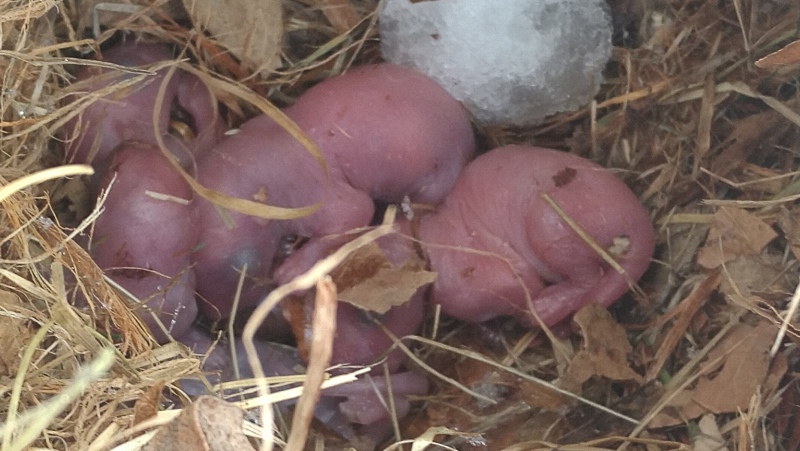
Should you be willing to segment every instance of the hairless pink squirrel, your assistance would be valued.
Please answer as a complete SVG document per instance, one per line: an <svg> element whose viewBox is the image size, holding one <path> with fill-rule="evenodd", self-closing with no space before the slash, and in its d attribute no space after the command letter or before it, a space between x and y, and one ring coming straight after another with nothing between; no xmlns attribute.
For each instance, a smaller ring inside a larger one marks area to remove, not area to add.
<svg viewBox="0 0 800 451"><path fill-rule="evenodd" d="M434 213L423 217L419 226L419 236L432 269L438 275L430 294L432 302L441 305L444 313L469 321L480 322L501 315L514 316L533 326L539 325L529 309L528 299L543 324L553 325L592 301L608 306L629 290L649 266L654 247L653 229L647 211L624 183L609 171L581 157L554 150L523 146L508 146L493 150L479 157L467 166L444 204ZM620 272L587 243L591 240L619 265ZM588 237L582 238L565 218L571 219Z"/></svg>
<svg viewBox="0 0 800 451"><path fill-rule="evenodd" d="M160 88L165 79L167 69L161 69L153 75L107 97L96 100L65 126L62 133L66 140L67 160L92 164L97 170L95 191L109 190L104 212L95 223L89 248L96 262L117 284L146 304L137 309L160 343L168 340L167 334L176 338L186 332L197 315L194 275L189 256L197 241L197 232L190 222L194 193L157 147L157 132L168 149L184 167L191 168L196 157L214 146L224 131L212 93L197 77L177 69L167 83L154 127L153 117ZM127 68L147 69L161 62L173 60L172 53L164 46L156 44L126 43L103 53L105 61ZM132 76L121 71L86 66L78 70L76 87L82 90L97 91ZM170 120L175 113L193 132L181 137L170 134Z"/></svg>
<svg viewBox="0 0 800 451"><path fill-rule="evenodd" d="M285 112L318 146L325 161L327 176L308 152L277 124L265 116L253 118L198 161L198 181L205 186L229 195L283 207L302 207L324 200L322 207L309 216L289 221L265 221L232 212L223 212L206 201L198 203L196 224L200 231L200 248L195 256L199 295L207 300L199 306L211 318L229 316L234 292L242 268L247 264L248 274L242 296L242 307L251 306L261 299L269 286L272 264L282 237L289 235L311 237L313 242L288 257L294 270L278 281L283 282L306 269L337 243L324 246L313 238L347 231L369 225L374 213L374 201L401 202L406 197L413 201L437 204L443 200L474 150L474 138L466 112L460 104L432 80L407 68L388 64L354 68L343 75L326 80L307 91Z"/></svg>
<svg viewBox="0 0 800 451"><path fill-rule="evenodd" d="M205 84L195 76L182 70L176 70L167 83L155 124L153 118L159 91L169 69L163 68L143 80L106 97L95 100L75 118L66 124L62 130L62 135L66 143L67 157L70 161L100 165L111 155L114 149L125 141L132 141L156 145L156 128L167 147L180 161L183 166L189 166L194 158L214 146L224 131L224 125L219 119L215 99ZM156 64L174 60L172 53L164 45L127 42L103 53L104 61L128 68L148 69ZM83 92L94 92L136 76L119 70L85 66L77 72L73 90ZM170 135L170 114L178 114L192 132L189 140Z"/></svg>
<svg viewBox="0 0 800 451"><path fill-rule="evenodd" d="M90 248L99 265L137 297L148 298L173 337L189 342L198 337L191 326L198 309L214 321L230 316L236 285L246 267L241 309L253 308L275 284L286 283L350 238L344 233L372 224L376 203L422 202L433 207L432 213L422 214L415 232L421 250L437 277L427 294L448 315L477 322L504 315L513 316L530 325L553 325L592 301L607 306L623 295L648 267L654 246L653 230L646 210L623 182L606 169L572 154L525 146L509 146L493 150L468 163L475 146L472 129L463 107L431 80L411 70L385 63L353 69L307 90L285 113L311 138L321 151L327 172L285 130L264 115L252 119L220 140L221 128L210 94L198 79L178 70L169 82L157 125L167 146L185 168L196 165L198 182L224 194L282 207L301 207L324 201L316 213L289 221L263 220L228 211L196 197L155 146L152 117L155 99L165 72L159 71L150 83L112 99L101 99L68 126L68 157L96 164L104 173L102 187L116 178ZM343 302L339 308L333 363L369 364L385 352L392 341L361 311ZM418 292L410 302L378 317L397 336L415 333L423 319L425 291ZM373 425L383 414L376 402L354 386L338 395L349 400L337 408L352 421ZM172 57L163 47L129 43L105 54L108 61L136 67ZM168 133L170 107L181 110L197 134L182 141ZM390 261L399 262L415 250L410 241L389 236L380 243ZM85 69L79 76L93 90L108 85L108 80L88 80L106 70ZM286 256L280 253L281 244L291 236L305 237L306 244ZM402 371L403 355L388 355L390 372ZM409 394L424 391L417 376L406 376ZM399 229L410 234L410 225L402 220Z"/></svg>
<svg viewBox="0 0 800 451"><path fill-rule="evenodd" d="M160 342L168 341L167 333L176 338L181 336L189 329L198 312L195 296L195 277L190 258L193 249L197 242L196 230L191 223L192 191L180 174L173 168L157 148L144 144L126 142L117 148L112 155L100 183L100 188L108 191L103 213L96 220L89 249L96 263L114 280L144 304L136 310Z"/></svg>

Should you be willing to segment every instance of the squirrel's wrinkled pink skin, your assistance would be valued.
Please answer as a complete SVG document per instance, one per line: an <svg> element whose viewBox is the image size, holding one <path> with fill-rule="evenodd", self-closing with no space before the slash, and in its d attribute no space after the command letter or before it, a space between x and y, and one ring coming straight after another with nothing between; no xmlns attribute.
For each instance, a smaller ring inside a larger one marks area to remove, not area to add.
<svg viewBox="0 0 800 451"><path fill-rule="evenodd" d="M197 225L202 232L200 251L195 255L199 294L211 304L200 304L209 317L218 318L229 316L232 297L242 263L248 263L249 278L242 299L243 307L260 300L258 284L268 284L272 261L282 236L321 237L368 225L374 213L374 201L399 202L407 195L412 201L440 203L474 149L474 138L467 115L459 103L431 80L409 69L387 64L352 69L347 74L329 79L310 89L285 113L304 130L320 149L326 163L328 178L308 152L277 124L265 116L253 118L198 161L198 181L206 187L234 196L283 207L303 207L325 199L322 207L307 217L289 221L263 221L228 211L228 221L208 202L198 204ZM279 283L298 275L326 253L327 249L318 245L300 249L287 258L303 264L288 264L296 270L284 273Z"/></svg>
<svg viewBox="0 0 800 451"><path fill-rule="evenodd" d="M421 290L407 302L391 309L384 315L368 314L362 310L344 302L340 302L337 311L337 327L333 345L332 363L363 365L371 364L389 349L393 343L380 326L368 316L371 316L386 328L399 338L413 334L418 330L424 318L424 309L423 294ZM388 354L386 363L392 373L398 369L406 357L400 350L394 350ZM375 374L382 374L382 368L377 368Z"/></svg>
<svg viewBox="0 0 800 451"><path fill-rule="evenodd" d="M133 309L151 331L155 339L162 344L171 341L169 337L180 337L190 327L199 312L194 299L194 291L195 279L193 272L185 271L175 275L138 270L121 270L109 269L105 272L114 281L142 302L142 305L133 307Z"/></svg>
<svg viewBox="0 0 800 451"><path fill-rule="evenodd" d="M164 68L132 86L95 101L62 128L67 150L68 161L94 164L103 162L121 142L130 140L153 145L157 144L153 121L153 114L158 93L169 68ZM187 167L197 155L211 148L218 141L224 130L224 125L218 118L216 104L212 94L202 81L193 75L177 69L172 75L165 90L162 106L158 113L158 129L168 149ZM175 60L165 45L126 43L104 52L104 61L126 67L147 68L159 62ZM85 66L78 71L73 89L77 92L95 92L113 84L138 75L93 67ZM170 109L182 109L187 115L186 119L196 135L183 139L169 135Z"/></svg>
<svg viewBox="0 0 800 451"><path fill-rule="evenodd" d="M126 143L114 152L101 181L100 189L109 189L104 210L95 223L89 250L97 264L114 280L147 305L139 314L160 341L165 341L166 337L149 311L155 312L167 331L174 336L180 336L189 328L197 313L194 291L195 277L190 265L190 254L197 241L196 229L191 222L192 191L181 176L172 167L158 149L142 144Z"/></svg>
<svg viewBox="0 0 800 451"><path fill-rule="evenodd" d="M324 206L308 217L290 221L264 220L229 211L221 211L209 202L199 201L196 211L196 225L201 230L200 247L195 256L199 295L207 301L200 304L203 312L213 319L224 318L229 315L241 268L246 264L248 273L240 302L242 309L255 304L269 291L272 263L282 236L289 234L311 235L318 231L341 231L364 225L371 219L373 207L371 199L348 185L334 167L329 168L331 178L327 184L318 163L279 126L263 115L246 122L236 134L228 137L198 161L198 181L207 187L234 197L260 201L280 207L299 207L313 204L324 198L326 185L329 190Z"/></svg>
<svg viewBox="0 0 800 451"><path fill-rule="evenodd" d="M352 187L384 202L401 202L406 195L416 202L436 204L449 192L461 169L474 152L474 135L464 108L433 80L411 69L391 64L375 64L351 69L344 75L328 79L305 92L287 112L322 150L329 165L333 160Z"/></svg>
<svg viewBox="0 0 800 451"><path fill-rule="evenodd" d="M423 217L420 226L420 236L433 271L438 274L431 293L432 302L442 305L443 312L465 320L478 322L502 315L512 315L537 325L528 309L524 286L532 298L533 306L544 324L553 325L592 301L608 306L630 289L629 281L636 281L649 265L654 246L653 231L648 213L628 187L608 170L578 156L553 150L521 146L507 146L484 154L468 165L443 205L436 213ZM598 244L609 252L625 270L629 279L616 272L569 227L543 198L543 193L547 195Z"/></svg>
<svg viewBox="0 0 800 451"><path fill-rule="evenodd" d="M389 413L375 391L379 391L384 397L388 395L388 388L384 377L371 376L371 381L364 378L352 383L332 387L323 391L323 396L333 396L347 398L338 406L342 412L352 423L366 425L374 425L380 422L386 422L389 418ZM405 397L409 395L425 395L429 388L427 378L423 375L415 371L404 371L391 374L391 387L395 400L395 407L398 419L404 417L410 409L410 403Z"/></svg>

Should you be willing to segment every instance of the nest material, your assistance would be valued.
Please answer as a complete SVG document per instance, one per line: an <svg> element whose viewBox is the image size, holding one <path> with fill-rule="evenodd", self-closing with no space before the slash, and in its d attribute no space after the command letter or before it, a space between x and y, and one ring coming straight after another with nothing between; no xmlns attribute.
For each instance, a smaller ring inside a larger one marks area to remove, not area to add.
<svg viewBox="0 0 800 451"><path fill-rule="evenodd" d="M516 142L566 149L612 168L631 185L651 211L660 242L655 264L640 284L648 295L645 300L623 299L612 312L616 321L594 311L575 318L584 336L563 340L498 322L493 327L431 322L417 342L415 360L444 376L424 411L399 428L406 438L435 439L462 449L545 449L569 442L569 447L675 449L796 449L800 443L796 412L800 392L791 368L797 361L797 330L786 313L796 285L800 250L797 167L800 155L799 56L789 57L775 66L757 67L755 61L800 39L800 4L790 0L735 0L730 3L690 0L612 0L616 46L603 88L593 104L575 113L561 114L536 127L481 129L486 148ZM8 448L103 449L133 437L123 434L134 424L133 405L149 398L169 409L159 387L198 371L200 362L179 345L158 346L89 257L53 219L62 201L74 207L81 193L63 179L33 181L1 195L0 331L6 344L0 352L0 379L4 388L2 442ZM186 16L175 2L156 1L114 23L94 39L85 34L91 2L18 0L0 3L2 98L0 102L0 182L5 185L60 163L56 131L75 110L63 107L69 72L82 55L123 30L181 45L200 71L227 76L282 106L316 81L378 56L373 0L284 0L285 25L283 63L270 78L252 76L211 37L191 33ZM217 93L236 123L255 113L255 109L223 91ZM76 310L66 288L75 281L90 307ZM58 175L75 177L81 170L65 169ZM541 381L557 381L558 389Z"/></svg>

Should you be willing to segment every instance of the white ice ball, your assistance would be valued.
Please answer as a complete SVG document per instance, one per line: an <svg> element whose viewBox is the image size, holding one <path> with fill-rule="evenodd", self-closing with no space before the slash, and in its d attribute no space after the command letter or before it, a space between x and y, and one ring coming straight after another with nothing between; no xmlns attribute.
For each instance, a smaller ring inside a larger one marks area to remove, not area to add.
<svg viewBox="0 0 800 451"><path fill-rule="evenodd" d="M602 0L437 0L412 3L408 0L385 0L379 19L383 56L387 61L413 67L436 80L456 98L463 102L481 123L509 123L523 125L540 122L547 116L558 112L574 110L588 103L597 92L603 79L601 73L611 54L611 23Z"/></svg>

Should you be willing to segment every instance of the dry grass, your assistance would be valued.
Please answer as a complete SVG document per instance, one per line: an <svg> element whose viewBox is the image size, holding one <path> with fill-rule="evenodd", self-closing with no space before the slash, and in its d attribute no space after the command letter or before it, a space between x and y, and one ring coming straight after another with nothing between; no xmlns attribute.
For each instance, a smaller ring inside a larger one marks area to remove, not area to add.
<svg viewBox="0 0 800 451"><path fill-rule="evenodd" d="M570 390L554 386L578 352L579 338L560 339L497 322L494 329L431 319L422 338L397 343L436 377L437 392L426 399L428 409L395 428L420 444L432 439L465 450L492 449L712 449L706 438L718 434L718 445L731 449L792 449L798 447L797 327L784 315L798 279L798 163L800 156L800 65L760 69L753 62L800 37L800 3L790 0L733 0L727 3L701 0L613 0L612 7L619 35L605 84L593 104L577 112L558 115L537 127L481 129L486 147L523 142L569 150L614 169L637 192L650 211L660 239L655 264L640 284L646 301L623 300L613 311L633 347L627 361L640 378L613 382L600 376ZM197 372L200 362L177 343L159 347L73 237L52 221L56 200L75 201L63 177L74 177L83 169L65 166L48 175L40 170L61 165L55 131L91 99L86 97L64 106L70 74L83 52L113 38L116 29L105 30L95 39L83 38L90 19L79 1L13 0L0 2L2 97L0 101L0 204L0 334L7 345L0 351L1 449L107 449L132 438L133 405L153 388ZM275 112L259 95L282 107L312 83L352 66L379 58L373 0L287 0L285 63L270 80L251 77L212 40L191 33L171 3L156 0L152 9L126 14L117 27L181 45L198 74L211 80L234 125L259 110ZM758 319L785 328L786 336L769 354L769 370L746 406L713 415L713 426L693 417L658 429L650 424L686 391L717 371L715 348L741 324L754 324ZM712 269L701 267L697 258L724 207L741 208L779 233L764 249ZM70 305L75 295L66 287L76 285L90 304L81 310ZM180 393L173 391L176 407L183 402ZM77 230L91 226L91 214Z"/></svg>

